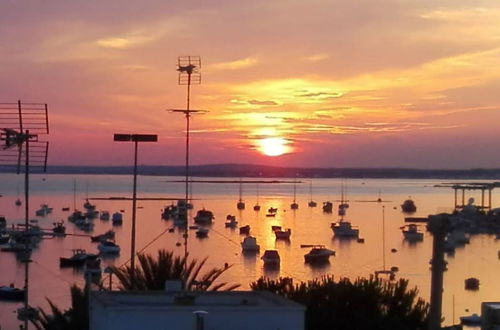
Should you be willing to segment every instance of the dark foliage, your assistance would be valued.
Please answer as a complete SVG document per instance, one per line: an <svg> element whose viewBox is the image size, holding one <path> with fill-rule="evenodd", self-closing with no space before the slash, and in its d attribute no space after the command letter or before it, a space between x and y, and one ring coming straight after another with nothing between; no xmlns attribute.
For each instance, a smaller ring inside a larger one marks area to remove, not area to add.
<svg viewBox="0 0 500 330"><path fill-rule="evenodd" d="M359 278L352 282L348 278L343 278L336 282L332 276L327 276L320 279L294 284L292 278L281 278L277 281L261 278L251 284L252 290L267 290L281 295L306 306L306 330L342 329L347 330L359 330L363 329L378 330L397 330L426 329L429 306L425 301L418 297L418 289L408 289L408 281L404 279L394 282L378 279L372 276L368 279Z"/></svg>

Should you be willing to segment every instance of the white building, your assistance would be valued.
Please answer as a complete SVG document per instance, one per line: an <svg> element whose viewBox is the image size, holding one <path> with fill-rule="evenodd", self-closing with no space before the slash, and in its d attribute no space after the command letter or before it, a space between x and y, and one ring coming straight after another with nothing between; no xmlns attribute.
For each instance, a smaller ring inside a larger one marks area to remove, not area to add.
<svg viewBox="0 0 500 330"><path fill-rule="evenodd" d="M116 291L93 291L90 298L90 330L108 330L112 329L129 330L167 329L174 330L303 330L305 322L305 307L275 294L268 292L255 291L189 292L190 293L153 291L144 292Z"/></svg>

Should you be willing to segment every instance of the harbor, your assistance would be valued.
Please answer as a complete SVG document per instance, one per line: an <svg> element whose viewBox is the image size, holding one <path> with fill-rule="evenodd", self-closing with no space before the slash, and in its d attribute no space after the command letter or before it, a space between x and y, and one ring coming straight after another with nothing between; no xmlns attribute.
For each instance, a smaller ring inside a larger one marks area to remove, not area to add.
<svg viewBox="0 0 500 330"><path fill-rule="evenodd" d="M251 282L264 275L269 278L292 277L298 281L305 281L327 275L352 278L369 276L382 268L384 261L387 269L397 267L396 278L408 278L411 286L418 287L420 296L429 301L431 275L429 262L432 256L432 235L420 226L423 236L422 240L412 241L405 238L401 229L408 215L402 212L401 205L410 195L418 210L410 216L424 218L428 215L454 211L454 196L449 187L434 187L441 182L437 180L363 179L347 179L348 193L341 199L341 179L312 179L313 194L311 194L309 179L298 185L294 181L259 184L258 199L261 210L255 211L252 206L257 202L256 182L244 183L247 178L235 178L233 183L212 185L202 182L192 184L193 207L189 212L189 225L193 225L198 210L206 209L213 213L213 222L203 225L207 230L206 238L198 238L194 229L188 229L187 248L190 257L200 259L208 257L207 265L219 266L224 264L233 265L223 276L223 281L240 284L243 289L248 289ZM83 270L77 267L60 267L59 257L70 257L76 248L92 254L99 254L98 243L92 242L91 237L113 230L115 234L114 241L122 249L119 254L101 254L101 268L124 265L129 260L132 201L126 199L106 199L102 197L130 195L130 177L118 175L110 176L34 175L32 179L32 205L48 204L54 210L44 216L36 216L33 209L30 218L37 219L40 228L52 228L53 223L64 220L67 235L43 239L32 252L30 267L30 305L47 307L46 297L63 306L69 303L69 286L74 283L84 286ZM457 323L459 317L474 312L480 314L481 301L494 301L500 285L495 278L500 242L493 233L478 233L470 237L470 242L456 248L453 254L446 254L447 269L444 273L443 307L444 325ZM160 212L173 201L164 200L182 197L184 184L156 176L138 176L137 240L136 248L139 253L154 253L162 247L179 255L184 253L184 229L175 225L173 220L162 220ZM83 210L87 199L99 210L122 213L122 225L113 226L112 221L94 218L92 230L82 229L66 219L72 214L74 193L77 208ZM0 174L3 184L0 213L7 219L6 227L23 221L22 208L16 206L18 177L12 174ZM0 266L3 270L0 285L23 286L23 264L12 252L0 252ZM335 236L330 225L340 220L338 212L339 198L349 205L344 216L359 229L359 235L363 240ZM326 262L318 264L305 262L304 257L312 247L320 245L336 253ZM247 234L241 234L239 229L249 225L249 235L256 238L261 251L251 254L243 254L241 244ZM16 302L1 302L0 309L5 326L16 324ZM280 257L280 268L264 267L261 257L266 250L276 250ZM464 280L471 277L480 279L479 291L464 290ZM333 213L323 212L322 207L308 207L309 200L315 200L319 206L326 201L333 201ZM271 226L292 230L288 239L278 239ZM234 215L237 225L226 226L228 214ZM500 200L493 191L491 205L499 205ZM382 240L382 207L385 214L385 233ZM269 208L276 208L274 217L266 217ZM249 207L238 209L237 204L241 200ZM291 209L291 203L295 200L299 208ZM470 192L468 198L479 198ZM107 273L101 276L108 283ZM380 190L381 200L376 200ZM181 182L181 178L169 178Z"/></svg>

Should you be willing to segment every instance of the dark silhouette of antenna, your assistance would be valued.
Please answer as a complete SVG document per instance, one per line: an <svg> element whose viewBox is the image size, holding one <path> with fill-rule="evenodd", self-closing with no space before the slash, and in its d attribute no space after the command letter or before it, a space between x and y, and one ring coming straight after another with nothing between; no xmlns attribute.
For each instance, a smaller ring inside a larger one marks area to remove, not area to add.
<svg viewBox="0 0 500 330"><path fill-rule="evenodd" d="M23 260L25 264L25 291L24 308L18 309L18 319L24 322L24 329L28 329L28 321L36 316L36 309L29 307L29 278L30 246L31 240L28 232L29 226L29 174L32 169L40 169L44 172L46 171L48 150L48 141L39 141L39 135L49 135L48 106L44 103L22 103L20 100L16 103L0 103L0 141L2 144L0 151L0 165L11 167L15 166L17 175L21 172L23 160L24 162L25 186L25 220L24 235L25 247Z"/></svg>
<svg viewBox="0 0 500 330"><path fill-rule="evenodd" d="M185 165L185 198L186 204L188 207L189 199L189 152L190 122L190 118L193 113L205 113L205 110L192 110L190 107L190 101L191 85L197 85L201 84L201 75L200 71L201 65L201 60L200 56L179 56L178 58L177 71L179 72L178 77L178 85L187 85L187 90L186 109L171 109L170 112L179 112L185 114L186 120L186 142ZM187 248L188 236L187 213L186 213L186 220L185 218L186 228L184 235L185 257L189 253Z"/></svg>

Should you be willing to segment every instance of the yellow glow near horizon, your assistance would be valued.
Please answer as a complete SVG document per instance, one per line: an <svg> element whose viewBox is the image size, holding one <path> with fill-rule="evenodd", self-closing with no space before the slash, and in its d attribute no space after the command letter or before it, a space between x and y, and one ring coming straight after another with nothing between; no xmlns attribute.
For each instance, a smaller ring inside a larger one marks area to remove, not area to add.
<svg viewBox="0 0 500 330"><path fill-rule="evenodd" d="M258 141L258 150L265 155L270 156L278 156L282 155L291 151L291 148L286 144L290 143L285 139L280 137L272 137L268 138L265 138Z"/></svg>

